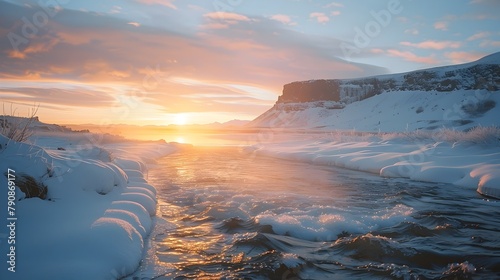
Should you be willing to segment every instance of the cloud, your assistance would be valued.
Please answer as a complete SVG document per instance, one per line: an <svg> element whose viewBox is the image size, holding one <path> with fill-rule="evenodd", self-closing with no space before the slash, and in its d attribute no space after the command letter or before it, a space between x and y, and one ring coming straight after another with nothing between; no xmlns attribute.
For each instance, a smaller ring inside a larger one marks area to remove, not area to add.
<svg viewBox="0 0 500 280"><path fill-rule="evenodd" d="M228 12L224 12L220 11L221 12L213 12L205 14L204 16L212 20L222 20L227 22L231 22L233 23L239 21L248 21L250 20L247 16L235 13Z"/></svg>
<svg viewBox="0 0 500 280"><path fill-rule="evenodd" d="M500 48L500 41L485 40L480 43L480 47L491 47Z"/></svg>
<svg viewBox="0 0 500 280"><path fill-rule="evenodd" d="M270 17L274 20L280 22L287 25L296 25L296 23L292 21L291 17L287 15L281 14L277 14Z"/></svg>
<svg viewBox="0 0 500 280"><path fill-rule="evenodd" d="M27 40L27 43L20 44L7 50L9 57L13 58L24 59L30 55L41 53L48 52L61 41L51 34L41 34L38 36L36 36Z"/></svg>
<svg viewBox="0 0 500 280"><path fill-rule="evenodd" d="M479 32L467 38L467 41L472 41L485 38L491 35L491 33L489 32Z"/></svg>
<svg viewBox="0 0 500 280"><path fill-rule="evenodd" d="M13 102L28 104L41 104L58 105L78 107L107 107L113 105L116 100L108 93L102 90L90 89L87 87L77 87L70 89L65 89L48 86L47 88L42 87L43 85L38 84L37 87L0 87L0 94L9 95L9 100Z"/></svg>
<svg viewBox="0 0 500 280"><path fill-rule="evenodd" d="M400 42L400 45L419 48L422 49L428 49L441 50L449 48L459 48L463 45L462 44L461 42L451 41L436 41L428 40L430 41L426 41L418 43L404 42Z"/></svg>
<svg viewBox="0 0 500 280"><path fill-rule="evenodd" d="M336 2L331 2L333 3L330 3L326 5L323 6L323 8L327 8L336 7L340 8L345 6L344 5L340 3Z"/></svg>
<svg viewBox="0 0 500 280"><path fill-rule="evenodd" d="M421 57L411 52L407 51L401 51L393 49L386 50L388 51L386 52L391 56L403 58L403 59L408 61L426 64L435 64L439 62L435 58L431 56L427 57Z"/></svg>
<svg viewBox="0 0 500 280"><path fill-rule="evenodd" d="M468 52L456 51L458 52L449 52L445 53L445 57L449 59L452 63L457 64L470 62L475 61L485 56L485 54L476 53Z"/></svg>
<svg viewBox="0 0 500 280"><path fill-rule="evenodd" d="M386 52L382 49L376 48L372 48L374 49L370 49L370 52L374 54L382 54Z"/></svg>
<svg viewBox="0 0 500 280"><path fill-rule="evenodd" d="M500 2L497 0L471 0L470 3L470 4L477 5L497 6L500 6Z"/></svg>
<svg viewBox="0 0 500 280"><path fill-rule="evenodd" d="M137 92L144 98L141 103L168 112L210 111L236 114L247 108L245 112L256 116L267 109L281 92L283 84L297 80L358 77L387 73L385 69L374 66L347 62L338 58L343 53L339 48L341 41L332 37L321 37L291 30L274 19L247 16L234 13L209 13L199 18L204 26L219 24L217 28L199 28L194 31L180 31L166 24L159 27L144 24L137 26L129 24L130 20L97 13L64 9L51 19L44 30L35 36L19 50L24 59L12 57L12 47L8 40L0 40L0 83L3 97L9 92L9 97L20 102L29 102L39 95L42 103L60 106L87 106L104 107L130 92ZM0 36L4 38L8 32L20 32L17 23L22 16L33 14L33 8L0 2ZM23 86L28 83L59 81L49 86ZM188 84L172 78L182 77L199 82ZM5 80L16 84L6 89ZM83 83L92 86L88 88L80 87ZM175 14L170 8L165 11ZM242 105L235 106L240 101Z"/></svg>
<svg viewBox="0 0 500 280"><path fill-rule="evenodd" d="M406 34L417 35L419 34L419 30L416 28L409 28L411 29L407 29L403 32Z"/></svg>
<svg viewBox="0 0 500 280"><path fill-rule="evenodd" d="M137 2L148 5L161 5L172 9L177 10L177 7L172 3L176 0L136 0Z"/></svg>
<svg viewBox="0 0 500 280"><path fill-rule="evenodd" d="M449 23L444 21L440 21L435 23L434 24L434 28L438 30L447 31L448 29L448 27Z"/></svg>
<svg viewBox="0 0 500 280"><path fill-rule="evenodd" d="M310 18L316 19L318 23L324 23L329 22L330 18L323 13L319 12L312 12L314 13L310 13Z"/></svg>
<svg viewBox="0 0 500 280"><path fill-rule="evenodd" d="M333 16L338 16L342 13L339 11L332 11L330 14Z"/></svg>
<svg viewBox="0 0 500 280"><path fill-rule="evenodd" d="M141 26L140 25L140 23L136 22L128 22L127 24L137 27Z"/></svg>

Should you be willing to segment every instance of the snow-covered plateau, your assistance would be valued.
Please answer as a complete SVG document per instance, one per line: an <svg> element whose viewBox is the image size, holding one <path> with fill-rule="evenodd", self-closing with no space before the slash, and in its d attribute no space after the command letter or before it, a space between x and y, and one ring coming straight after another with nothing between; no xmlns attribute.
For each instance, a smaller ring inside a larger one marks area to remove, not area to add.
<svg viewBox="0 0 500 280"><path fill-rule="evenodd" d="M399 74L394 74L358 79L332 80L317 80L291 83L284 86L283 93L273 107L248 124L247 127L278 127L334 130L335 129L381 132L413 131L418 129L433 130L445 127L460 130L465 130L478 126L499 125L500 113L500 52L466 64L441 67Z"/></svg>
<svg viewBox="0 0 500 280"><path fill-rule="evenodd" d="M2 203L1 220L7 225L2 225L1 236L1 262L0 279L117 279L136 271L142 258L146 239L152 228L152 218L156 211L156 189L146 181L148 163L153 163L155 159L173 152L177 149L175 145L158 142L141 142L125 141L83 132L69 132L58 126L44 124L36 121L34 125L39 132L30 137L30 143L16 142L0 135L0 183L3 187L0 196ZM7 190L13 183L17 186L14 198ZM28 190L30 198L20 189Z"/></svg>

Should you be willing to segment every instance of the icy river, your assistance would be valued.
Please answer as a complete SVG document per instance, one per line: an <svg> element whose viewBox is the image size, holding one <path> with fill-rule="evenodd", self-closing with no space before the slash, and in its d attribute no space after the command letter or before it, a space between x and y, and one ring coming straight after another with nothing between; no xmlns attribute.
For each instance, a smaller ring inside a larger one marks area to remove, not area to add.
<svg viewBox="0 0 500 280"><path fill-rule="evenodd" d="M159 160L158 166L150 171L148 181L158 189L159 206L155 225L142 266L131 279L500 279L500 201L480 196L473 190L450 185L416 182L404 179L388 179L362 172L253 155L242 147L228 146L224 147L191 147Z"/></svg>

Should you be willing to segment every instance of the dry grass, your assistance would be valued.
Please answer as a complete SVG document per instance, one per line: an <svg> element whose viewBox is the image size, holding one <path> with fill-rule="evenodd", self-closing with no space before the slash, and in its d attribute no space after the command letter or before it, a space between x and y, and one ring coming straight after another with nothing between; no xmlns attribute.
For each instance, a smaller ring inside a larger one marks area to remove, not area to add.
<svg viewBox="0 0 500 280"><path fill-rule="evenodd" d="M500 146L500 127L495 126L485 127L478 126L466 131L462 131L446 128L434 131L424 130L419 130L403 132L381 132L375 133L369 132L347 131L337 130L328 133L329 138L334 141L341 142L360 142L383 141L399 140L415 142L438 142L461 143L495 146Z"/></svg>
<svg viewBox="0 0 500 280"><path fill-rule="evenodd" d="M35 120L37 120L36 115L38 111L39 106L34 106L28 116L29 117L23 118L15 116L16 112L16 109L10 108L10 115L5 114L5 106L3 106L3 114L0 118L0 133L10 139L17 142L26 142L31 135L33 134L32 125Z"/></svg>

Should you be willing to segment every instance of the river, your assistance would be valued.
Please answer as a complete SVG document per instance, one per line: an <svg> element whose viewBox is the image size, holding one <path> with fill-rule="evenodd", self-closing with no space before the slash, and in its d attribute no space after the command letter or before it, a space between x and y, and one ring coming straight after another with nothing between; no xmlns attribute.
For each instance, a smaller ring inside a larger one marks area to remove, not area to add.
<svg viewBox="0 0 500 280"><path fill-rule="evenodd" d="M480 196L472 189L443 184L416 182L404 179L384 178L366 173L331 167L257 156L238 146L220 146L216 147L190 147L161 159L156 167L150 171L148 181L157 188L159 204L156 222L143 263L132 279L500 279L500 201Z"/></svg>

